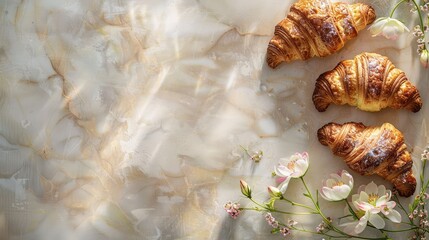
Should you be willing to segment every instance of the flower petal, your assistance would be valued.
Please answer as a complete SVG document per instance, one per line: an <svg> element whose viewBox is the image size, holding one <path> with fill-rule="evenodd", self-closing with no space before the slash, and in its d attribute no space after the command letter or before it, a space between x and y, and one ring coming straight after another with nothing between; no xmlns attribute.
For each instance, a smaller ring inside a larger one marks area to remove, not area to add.
<svg viewBox="0 0 429 240"><path fill-rule="evenodd" d="M291 178L286 178L285 181L282 182L278 187L278 188L280 191L281 192L284 194L286 192L289 182Z"/></svg>
<svg viewBox="0 0 429 240"><path fill-rule="evenodd" d="M388 25L386 24L383 29L382 34L385 38L392 40L396 40L398 38L399 34L399 33L398 29L394 26Z"/></svg>
<svg viewBox="0 0 429 240"><path fill-rule="evenodd" d="M355 232L356 228L359 223L359 221L352 221L354 222L350 222L339 225L342 227L344 227L344 229L343 229L345 233L352 235L358 234L361 232ZM362 228L362 230L361 233L363 230Z"/></svg>
<svg viewBox="0 0 429 240"><path fill-rule="evenodd" d="M368 218L367 214L360 218L360 219L357 225L354 230L356 234L358 234L362 232L363 232L363 231L367 225L368 219Z"/></svg>
<svg viewBox="0 0 429 240"><path fill-rule="evenodd" d="M360 191L359 200L361 201L368 202L369 196L367 193L368 192L363 191L361 193Z"/></svg>
<svg viewBox="0 0 429 240"><path fill-rule="evenodd" d="M333 179L327 179L326 182L325 186L329 187L330 188L331 188L338 183Z"/></svg>
<svg viewBox="0 0 429 240"><path fill-rule="evenodd" d="M388 197L387 194L386 194L377 199L376 204L377 207L381 206L386 205L386 204L389 199L386 198Z"/></svg>
<svg viewBox="0 0 429 240"><path fill-rule="evenodd" d="M349 195L351 191L351 188L347 185L343 185L339 186L335 186L333 189L333 191L341 198L338 200L345 199L349 196Z"/></svg>
<svg viewBox="0 0 429 240"><path fill-rule="evenodd" d="M380 229L384 228L385 224L385 223L382 217L381 217L377 214L370 214L369 217L368 221L375 227L378 229Z"/></svg>
<svg viewBox="0 0 429 240"><path fill-rule="evenodd" d="M342 182L341 176L335 173L334 173L330 174L330 175L333 181L334 180L336 182Z"/></svg>
<svg viewBox="0 0 429 240"><path fill-rule="evenodd" d="M396 202L394 201L390 201L386 203L386 207L390 209L391 209L395 208L396 204Z"/></svg>
<svg viewBox="0 0 429 240"><path fill-rule="evenodd" d="M302 160L298 160L295 164L295 168L294 168L296 175L296 177L300 177L304 175L306 172L308 168L308 162Z"/></svg>
<svg viewBox="0 0 429 240"><path fill-rule="evenodd" d="M377 36L382 32L383 28L386 23L386 20L384 19L377 19L368 29L371 33L373 37Z"/></svg>
<svg viewBox="0 0 429 240"><path fill-rule="evenodd" d="M374 206L368 203L369 202L357 201L357 205L359 209L366 212L371 211L374 207Z"/></svg>
<svg viewBox="0 0 429 240"><path fill-rule="evenodd" d="M368 184L365 188L365 191L368 195L373 194L377 194L378 192L378 188L376 184L372 181L372 182Z"/></svg>
<svg viewBox="0 0 429 240"><path fill-rule="evenodd" d="M341 178L342 182L348 185L352 188L353 188L353 177L345 170L343 170L341 174Z"/></svg>
<svg viewBox="0 0 429 240"><path fill-rule="evenodd" d="M292 173L286 166L279 164L274 170L274 171L277 176L284 177L289 177Z"/></svg>
<svg viewBox="0 0 429 240"><path fill-rule="evenodd" d="M399 212L395 210L391 210L389 214L385 215L388 219L395 223L400 223L401 221L401 216Z"/></svg>
<svg viewBox="0 0 429 240"><path fill-rule="evenodd" d="M383 185L379 185L378 188L378 195L381 196L386 194L386 187Z"/></svg>

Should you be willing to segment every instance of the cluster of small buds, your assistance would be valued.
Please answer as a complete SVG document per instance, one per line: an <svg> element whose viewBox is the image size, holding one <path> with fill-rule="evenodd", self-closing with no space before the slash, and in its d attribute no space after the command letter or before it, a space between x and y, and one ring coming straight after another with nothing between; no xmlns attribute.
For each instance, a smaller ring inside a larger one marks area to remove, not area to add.
<svg viewBox="0 0 429 240"><path fill-rule="evenodd" d="M283 227L279 229L280 233L285 237L291 234L291 230L287 227Z"/></svg>
<svg viewBox="0 0 429 240"><path fill-rule="evenodd" d="M422 240L426 240L426 238L427 237L423 236L414 235L408 239L413 240L418 240L416 239Z"/></svg>
<svg viewBox="0 0 429 240"><path fill-rule="evenodd" d="M417 11L417 9L414 4L410 1L408 4L410 8L410 12L412 13L416 13Z"/></svg>
<svg viewBox="0 0 429 240"><path fill-rule="evenodd" d="M224 207L225 211L234 219L236 219L239 215L241 211L240 208L240 204L238 203L233 203L230 201L224 205Z"/></svg>
<svg viewBox="0 0 429 240"><path fill-rule="evenodd" d="M240 145L241 149L245 152L245 154L249 156L251 160L257 163L261 161L262 159L264 154L262 150L252 151Z"/></svg>
<svg viewBox="0 0 429 240"><path fill-rule="evenodd" d="M325 233L327 229L328 231L329 229L329 225L325 222L324 221L320 223L316 228L316 232L321 233ZM329 217L327 218L330 223L332 223L332 219Z"/></svg>
<svg viewBox="0 0 429 240"><path fill-rule="evenodd" d="M429 221L426 219L421 219L420 223L419 224L420 227L423 228L427 228L429 225Z"/></svg>
<svg viewBox="0 0 429 240"><path fill-rule="evenodd" d="M428 12L429 10L429 4L426 0L425 2L426 3L420 6L421 11L426 12Z"/></svg>
<svg viewBox="0 0 429 240"><path fill-rule="evenodd" d="M293 220L288 220L288 224L287 225L291 228L298 224L299 223Z"/></svg>
<svg viewBox="0 0 429 240"><path fill-rule="evenodd" d="M429 147L427 147L423 152L421 156L421 160L424 161L428 160L429 158Z"/></svg>
<svg viewBox="0 0 429 240"><path fill-rule="evenodd" d="M420 210L418 216L419 218L423 218L422 219L427 217L427 210Z"/></svg>
<svg viewBox="0 0 429 240"><path fill-rule="evenodd" d="M409 216L410 219L414 219L418 217L418 218L423 219L427 219L425 218L429 215L428 214L427 210L419 210L415 209ZM424 206L424 203L423 204Z"/></svg>
<svg viewBox="0 0 429 240"><path fill-rule="evenodd" d="M288 223L284 226L279 229L279 232L285 237L291 234L291 232L294 226L298 224L299 223L293 220L288 220Z"/></svg>
<svg viewBox="0 0 429 240"><path fill-rule="evenodd" d="M252 160L256 162L260 162L262 159L263 155L263 151L259 150L260 151L256 151L250 156Z"/></svg>
<svg viewBox="0 0 429 240"><path fill-rule="evenodd" d="M425 31L427 30L427 26L424 26L424 30L420 25L416 25L413 30L413 35L418 38L417 39L418 46L417 51L420 55L422 53L425 48L426 50L425 41L425 35L423 31Z"/></svg>
<svg viewBox="0 0 429 240"><path fill-rule="evenodd" d="M279 226L278 220L277 222L276 220L272 215L271 213L266 213L265 218L265 219L270 226L274 228L278 228Z"/></svg>

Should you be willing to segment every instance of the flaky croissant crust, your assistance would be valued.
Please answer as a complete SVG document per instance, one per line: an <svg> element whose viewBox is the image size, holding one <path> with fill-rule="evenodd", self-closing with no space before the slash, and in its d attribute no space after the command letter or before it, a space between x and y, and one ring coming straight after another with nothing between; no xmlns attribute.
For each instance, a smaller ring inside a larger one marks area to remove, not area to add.
<svg viewBox="0 0 429 240"><path fill-rule="evenodd" d="M404 139L403 134L390 123L385 123L379 127L368 127L361 123L350 122L343 124L331 123L327 124L318 130L317 135L320 143L330 148L334 155L340 156L351 169L362 175L368 175L377 174L393 184L401 196L409 197L414 193L416 186L416 180L412 172L412 161L410 153L408 152L404 143Z"/></svg>
<svg viewBox="0 0 429 240"><path fill-rule="evenodd" d="M358 55L352 60L345 60L339 63L335 68L320 75L316 82L313 94L313 102L317 110L321 112L325 111L331 103L339 105L347 104L353 106L365 111L379 111L384 108L388 107L396 109L404 108L417 113L422 108L422 101L418 90L408 79L403 71L395 67L387 57L373 53L363 53Z"/></svg>
<svg viewBox="0 0 429 240"><path fill-rule="evenodd" d="M267 61L269 66L274 68L284 61L289 62L295 60L305 60L314 56L323 57L329 55L337 51L343 47L346 41L356 37L357 33L375 20L375 12L373 8L367 5L359 3L355 4L350 4L338 2L333 3L329 0L300 0L290 7L290 13L275 28L274 36L269 43L267 51Z"/></svg>

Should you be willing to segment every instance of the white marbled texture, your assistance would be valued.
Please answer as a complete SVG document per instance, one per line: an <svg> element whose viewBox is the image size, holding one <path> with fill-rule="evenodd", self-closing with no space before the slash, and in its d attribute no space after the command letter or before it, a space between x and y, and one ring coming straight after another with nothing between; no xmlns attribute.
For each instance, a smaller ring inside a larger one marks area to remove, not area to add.
<svg viewBox="0 0 429 240"><path fill-rule="evenodd" d="M397 42L373 37L365 30L338 53L326 58L283 64L276 70L269 69L265 62L266 47L275 26L286 14L293 0L244 1L176 0L60 0L3 0L0 4L0 239L252 239L281 238L272 234L260 213L247 212L234 221L222 209L227 200L240 201L243 207L249 203L240 197L239 179L246 179L259 200L267 199L266 186L275 184L271 172L278 159L300 151L309 151L311 168L306 176L313 191L321 187L320 179L341 169L347 169L346 165L318 143L315 133L320 126L331 121L343 122L353 120L375 125L388 121L403 131L415 161L428 141L425 117L429 114L427 105L428 71L420 67L411 34L403 35ZM324 113L317 112L310 99L317 75L334 67L340 60L349 59L363 51L372 51L388 56L422 92L424 108L417 114L404 111L384 110L379 113L364 113L346 106L332 106ZM256 164L243 154L240 145L265 152L263 160ZM384 16L394 2L382 1L363 1L373 5L380 16ZM378 177L362 177L352 172L357 185L372 181L389 185ZM340 205L324 202L323 206L332 214L341 213ZM303 189L292 181L287 192L296 196ZM321 219L306 217L298 220L316 226ZM403 11L403 18L409 18L409 12ZM416 161L415 171L421 166Z"/></svg>

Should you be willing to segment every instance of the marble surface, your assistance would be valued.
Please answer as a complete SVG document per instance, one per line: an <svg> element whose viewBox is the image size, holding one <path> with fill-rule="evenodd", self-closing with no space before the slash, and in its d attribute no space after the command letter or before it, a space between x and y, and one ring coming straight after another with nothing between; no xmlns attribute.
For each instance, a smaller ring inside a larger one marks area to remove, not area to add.
<svg viewBox="0 0 429 240"><path fill-rule="evenodd" d="M240 201L243 207L249 203L240 197L239 179L245 179L254 190L255 196L261 200L267 199L266 186L275 184L271 172L278 159L300 151L309 151L310 167L307 178L313 191L321 187L321 179L335 171L349 168L316 141L315 131L326 122L360 121L373 126L389 121L402 131L415 161L414 168L419 169L419 156L428 141L425 117L429 114L427 91L429 75L419 64L415 41L409 33L394 41L371 37L367 30L362 31L357 39L348 43L342 51L326 58L283 64L275 70L268 68L265 59L266 48L276 24L284 17L294 0L245 1L207 0L60 0L2 0L0 7L0 239L265 239L272 236L260 213L247 212L234 221L222 209L227 200ZM317 112L310 100L315 80L322 72L332 69L340 60L352 58L363 51L375 52L388 56L421 91L424 105L419 113L389 110L376 113L365 113L346 106L332 106L324 113ZM240 149L240 145L265 152L264 157L258 165L248 159ZM385 1L366 1L375 7L378 16L384 16L394 2ZM356 186L373 181L391 186L378 177L361 177L354 173ZM300 199L301 186L292 182L287 193ZM342 212L342 206L324 202L325 209L333 214ZM317 225L320 218L301 218L300 223ZM407 9L400 13L405 20L413 19Z"/></svg>

